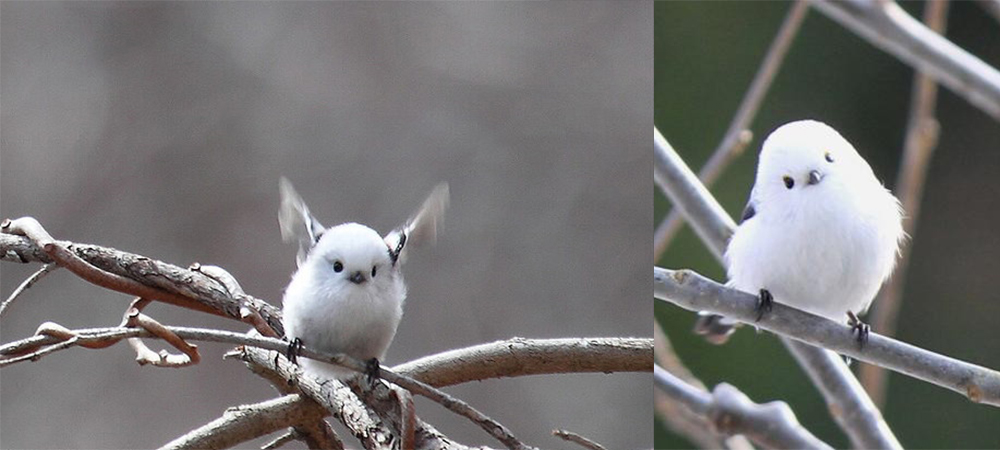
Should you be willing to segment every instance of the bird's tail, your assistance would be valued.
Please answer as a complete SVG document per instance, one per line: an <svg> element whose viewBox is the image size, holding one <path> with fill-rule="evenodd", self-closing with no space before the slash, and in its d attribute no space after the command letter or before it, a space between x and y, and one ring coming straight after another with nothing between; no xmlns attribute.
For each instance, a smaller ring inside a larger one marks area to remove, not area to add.
<svg viewBox="0 0 1000 450"><path fill-rule="evenodd" d="M726 343L729 337L740 323L734 320L728 319L723 316L706 312L700 312L693 328L694 333L704 336L708 342L718 345Z"/></svg>

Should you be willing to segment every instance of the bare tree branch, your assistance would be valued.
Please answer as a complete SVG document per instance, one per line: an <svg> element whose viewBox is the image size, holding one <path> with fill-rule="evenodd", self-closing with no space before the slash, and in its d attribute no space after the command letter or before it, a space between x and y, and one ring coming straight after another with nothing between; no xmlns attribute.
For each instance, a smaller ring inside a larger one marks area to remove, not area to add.
<svg viewBox="0 0 1000 450"><path fill-rule="evenodd" d="M821 392L824 398L842 398L862 389L858 382L838 354L828 350L816 352L814 347L796 340L788 339L780 339L787 349L799 360L808 360L809 364L802 365L812 382ZM849 430L848 436L854 448L903 449L902 445L896 438L881 415L877 406L870 402L860 402L855 408L848 410L840 410L838 404L828 403L831 416L842 429Z"/></svg>
<svg viewBox="0 0 1000 450"><path fill-rule="evenodd" d="M914 77L911 98L911 103L901 165L895 186L896 193L906 214L903 221L904 231L911 237L915 235L923 193L923 189L930 162L937 144L939 132L939 123L934 117L938 85L926 74L917 72ZM888 336L894 336L896 327L896 318L901 307L903 288L912 247L908 245L901 248L898 263L893 275L883 287L869 314L873 327ZM887 372L878 366L860 365L859 378L876 405L884 405L887 380ZM946 25L948 3L944 0L931 0L925 4L924 21L929 29L942 34Z"/></svg>
<svg viewBox="0 0 1000 450"><path fill-rule="evenodd" d="M160 450L172 450L218 448L232 448L244 442L299 424L322 418L326 414L325 410L315 403L307 401L297 394L291 394L251 405L243 405L227 409L221 417L164 445ZM343 448L342 442L339 448Z"/></svg>
<svg viewBox="0 0 1000 450"><path fill-rule="evenodd" d="M463 351L453 351L400 366L402 370L413 372L417 377L426 376L437 383L446 382L455 383L479 378L470 378L466 375L456 377L447 374L435 365L451 365L464 356L482 358L485 350L506 347L507 356L497 355L503 359L527 364L535 370L510 371L507 364L497 364L495 373L476 372L477 376L485 378L548 373L556 373L546 359L552 357L555 344L560 342L577 348L570 353L579 358L602 360L581 365L564 366L562 373L600 369L615 370L610 362L622 363L634 371L647 371L652 359L652 340L631 339L591 338L574 340L535 341L520 339L477 347ZM0 367L16 362L38 359L43 346L57 346L61 349L91 343L105 344L109 341L135 337L157 337L145 329L113 327L109 328L76 330L65 336L36 336L0 346L0 356L22 355L29 350L37 354L0 360ZM382 378L441 404L450 410L471 419L499 439L503 437L511 444L510 434L500 425L458 400L446 395L424 383L384 369ZM284 353L288 342L276 339L224 331L177 327L164 327L183 339L230 343L238 345L252 346ZM365 371L365 364L345 355L329 355L303 348L302 356L338 364L359 372ZM650 363L623 362L622 356L633 355L631 359L648 359ZM621 351L609 351L608 347L619 341L625 348ZM456 364L457 370L468 369L462 364ZM522 445L510 444L511 448L527 448ZM536 341L541 349L532 348Z"/></svg>
<svg viewBox="0 0 1000 450"><path fill-rule="evenodd" d="M974 402L1000 406L1000 372L922 349L872 332L863 348L858 343L850 326L775 302L774 309L757 322L756 296L726 287L689 270L673 270L654 267L654 297L693 311L708 311L748 323L777 334L813 345L829 349L856 359L878 365L909 376L958 392Z"/></svg>
<svg viewBox="0 0 1000 450"><path fill-rule="evenodd" d="M735 450L753 450L753 446L741 434L728 437L716 432L704 416L700 416L659 390L654 389L654 409L666 426L676 433L685 437L692 443L700 447L709 449L724 448ZM658 322L654 321L654 348L655 364L669 372L694 388L707 393L707 389L703 382L694 376L678 357L674 351L669 339Z"/></svg>
<svg viewBox="0 0 1000 450"><path fill-rule="evenodd" d="M756 404L736 388L726 383L718 384L711 394L695 388L658 366L654 366L654 381L657 388L687 407L693 412L706 418L720 431L727 434L742 434L756 443L768 448L811 449L828 449L832 448L814 436L799 423L791 409L785 402L776 401L765 404Z"/></svg>
<svg viewBox="0 0 1000 450"><path fill-rule="evenodd" d="M650 372L653 362L652 340L647 338L605 338L535 339L514 338L507 340L458 349L428 356L392 367L394 372L415 378L435 387L440 387L494 378L560 373L571 373Z"/></svg>
<svg viewBox="0 0 1000 450"><path fill-rule="evenodd" d="M704 244L709 247L721 262L726 244L736 225L718 203L693 175L684 162L654 127L654 174L660 184L675 205L686 205L680 209L685 212L685 217L697 230L702 228L716 232L698 233ZM865 392L855 381L843 378L853 376L847 370L831 369L838 364L843 365L842 361L833 361L822 348L805 346L795 342L787 342L786 346L802 346L793 354L799 364L806 367L807 373L824 372L824 376L813 376L812 380L833 383L819 388L831 410L849 416L856 411L871 411L878 412ZM855 421L837 421L855 445L868 442L892 442L896 440L888 428ZM879 412L876 416L880 422L882 417ZM890 433L882 436L876 434Z"/></svg>
<svg viewBox="0 0 1000 450"><path fill-rule="evenodd" d="M30 276L15 289L11 294L0 306L0 317L2 317L4 313L17 297L47 275L60 267L54 264L44 264L41 268Z"/></svg>
<svg viewBox="0 0 1000 450"><path fill-rule="evenodd" d="M909 15L894 2L886 0L875 1L861 0L818 0L812 4L826 15L879 48L934 79L988 114L995 120L1000 121L1000 72L973 55L929 29Z"/></svg>
<svg viewBox="0 0 1000 450"><path fill-rule="evenodd" d="M567 441L575 443L589 450L605 450L605 447L576 433L571 432L564 430L553 430L552 434L555 436Z"/></svg>
<svg viewBox="0 0 1000 450"><path fill-rule="evenodd" d="M729 240L736 225L721 206L704 186L655 127L654 130L654 181L664 191L676 208L681 211L703 242L720 261L725 250L725 243Z"/></svg>
<svg viewBox="0 0 1000 450"><path fill-rule="evenodd" d="M224 285L197 270L183 268L146 257L100 246L62 241L50 240L44 245L39 245L21 233L13 234L23 225L42 227L33 218L24 218L6 222L0 234L0 254L3 261L26 263L35 262L48 264L58 262L49 252L60 254L73 261L77 275L99 286L133 295L154 299L179 306L224 317L254 325L242 312L243 308L249 307L259 313L270 328L283 335L280 310L264 301L246 295L230 294Z"/></svg>
<svg viewBox="0 0 1000 450"><path fill-rule="evenodd" d="M295 388L305 394L309 402L322 409L324 414L331 414L354 434L366 448L382 448L398 437L392 430L399 431L404 427L400 402L394 396L396 392L379 383L372 389L365 390L358 383L352 382L348 385L336 380L322 381L301 372L278 352L251 347L243 347L235 354L248 365L252 372L267 379L276 385L286 385L293 379ZM414 449L468 449L463 445L452 441L428 424L414 417Z"/></svg>
<svg viewBox="0 0 1000 450"><path fill-rule="evenodd" d="M804 0L797 0L790 8L781 26L764 59L741 102L722 140L700 172L699 177L706 186L711 186L729 163L740 154L753 137L748 129L784 59L808 11L808 2ZM654 233L654 264L659 258L683 223L681 214L676 210L672 210Z"/></svg>

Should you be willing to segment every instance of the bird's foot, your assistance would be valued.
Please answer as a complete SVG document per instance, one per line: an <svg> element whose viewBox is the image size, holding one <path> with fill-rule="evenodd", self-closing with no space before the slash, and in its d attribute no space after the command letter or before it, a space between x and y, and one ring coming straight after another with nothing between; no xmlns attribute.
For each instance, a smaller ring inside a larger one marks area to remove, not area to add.
<svg viewBox="0 0 1000 450"><path fill-rule="evenodd" d="M847 311L848 319L848 324L852 329L852 334L856 332L856 340L860 348L863 349L868 340L870 331L870 325L861 321L855 313L851 311Z"/></svg>
<svg viewBox="0 0 1000 450"><path fill-rule="evenodd" d="M366 361L366 368L365 373L367 376L368 383L373 385L380 377L380 364L377 358L372 358Z"/></svg>
<svg viewBox="0 0 1000 450"><path fill-rule="evenodd" d="M297 337L290 341L286 351L286 355L290 362L297 365L297 358L300 354L303 346L303 343L301 339Z"/></svg>
<svg viewBox="0 0 1000 450"><path fill-rule="evenodd" d="M761 288L759 292L756 305L754 309L757 314L756 321L760 321L766 312L767 314L772 310L774 301L771 293L766 289Z"/></svg>

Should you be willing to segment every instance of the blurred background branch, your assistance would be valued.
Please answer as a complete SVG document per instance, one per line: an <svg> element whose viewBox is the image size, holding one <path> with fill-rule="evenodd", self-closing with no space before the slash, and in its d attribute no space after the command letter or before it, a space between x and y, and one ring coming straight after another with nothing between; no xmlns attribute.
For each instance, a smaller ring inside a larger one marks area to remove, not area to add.
<svg viewBox="0 0 1000 450"><path fill-rule="evenodd" d="M919 70L914 76L910 107L905 135L901 165L894 188L895 194L900 201L904 212L903 228L912 241L915 237L927 174L934 151L937 145L940 126L934 114L937 97L937 85L933 79ZM869 321L874 329L885 336L894 336L896 329L896 324L903 298L903 290L913 245L903 245L900 249L896 268L892 276L882 288L871 308ZM878 407L884 407L888 375L884 369L876 365L861 364L859 368L859 380ZM923 21L930 30L943 35L947 21L948 2L944 0L931 0L925 3Z"/></svg>
<svg viewBox="0 0 1000 450"><path fill-rule="evenodd" d="M1000 72L970 53L941 36L909 15L893 1L847 0L843 1L819 0L813 4L822 12L859 36L937 81L982 110L995 120L1000 121Z"/></svg>

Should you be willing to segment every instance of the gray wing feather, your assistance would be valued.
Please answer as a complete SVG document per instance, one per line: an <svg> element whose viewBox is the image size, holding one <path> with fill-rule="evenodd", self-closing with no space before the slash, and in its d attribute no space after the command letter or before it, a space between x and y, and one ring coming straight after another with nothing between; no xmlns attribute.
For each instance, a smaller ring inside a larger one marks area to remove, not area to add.
<svg viewBox="0 0 1000 450"><path fill-rule="evenodd" d="M325 229L317 219L311 215L308 207L296 191L289 180L282 176L279 182L281 201L278 217L279 224L283 241L297 243L299 247L297 262L300 267L305 260L309 251L319 240Z"/></svg>
<svg viewBox="0 0 1000 450"><path fill-rule="evenodd" d="M412 246L419 246L435 243L438 229L443 223L444 213L448 206L450 199L449 185L444 182L435 187L421 206L405 223L388 234L384 238L391 251L399 250L398 259L401 263L405 258L406 250Z"/></svg>

